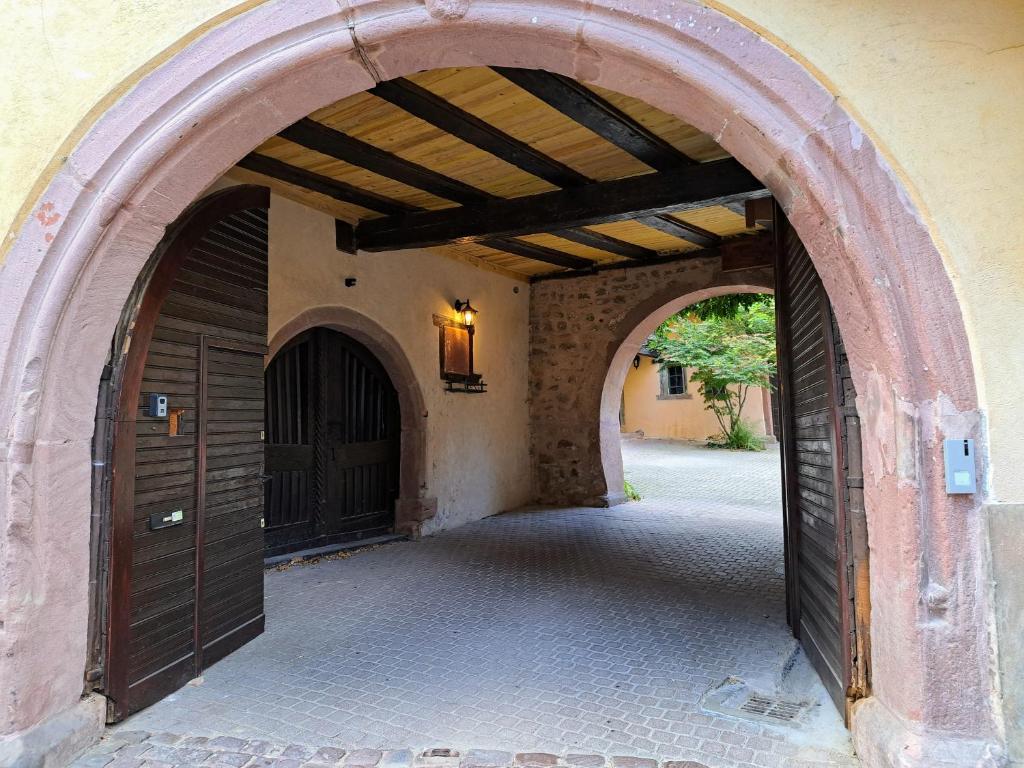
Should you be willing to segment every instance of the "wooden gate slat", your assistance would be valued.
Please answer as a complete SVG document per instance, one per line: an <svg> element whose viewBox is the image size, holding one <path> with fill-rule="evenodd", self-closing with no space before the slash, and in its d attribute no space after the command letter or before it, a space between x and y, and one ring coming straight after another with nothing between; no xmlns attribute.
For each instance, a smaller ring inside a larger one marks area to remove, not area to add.
<svg viewBox="0 0 1024 768"><path fill-rule="evenodd" d="M131 341L118 365L118 415L114 429L109 637L104 690L117 720L168 694L203 670L202 647L211 641L201 630L207 529L224 540L253 536L260 542L261 495L252 504L252 491L260 489L263 419L262 347L266 340L267 189L244 186L218 192L197 204L169 229L153 271L139 289L138 309L121 323ZM219 653L236 646L262 627L262 593L257 600L229 614L217 640ZM233 570L223 590L263 590L260 562ZM149 394L168 395L168 407L182 414L178 434L170 434L168 418L148 416ZM248 506L235 506L207 519L206 501L230 502L218 496L224 492L249 494ZM164 516L180 510L182 522L154 528L149 516ZM219 258L222 271L211 273L204 261Z"/></svg>
<svg viewBox="0 0 1024 768"><path fill-rule="evenodd" d="M864 643L858 639L857 596L849 575L854 569L850 544L852 531L847 513L851 475L860 477L860 466L852 464L844 416L855 395L831 306L809 256L792 227L776 207L776 271L778 307L780 429L782 434L787 576L788 620L837 707L846 715L850 701L867 693L868 685ZM859 463L859 445L853 454ZM860 548L866 558L866 543ZM862 633L867 622L861 620Z"/></svg>

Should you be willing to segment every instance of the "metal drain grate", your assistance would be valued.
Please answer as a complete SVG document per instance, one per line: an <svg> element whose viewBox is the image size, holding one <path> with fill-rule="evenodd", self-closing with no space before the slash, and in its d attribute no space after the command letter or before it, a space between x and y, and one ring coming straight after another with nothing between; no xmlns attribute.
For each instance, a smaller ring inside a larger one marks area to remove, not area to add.
<svg viewBox="0 0 1024 768"><path fill-rule="evenodd" d="M749 686L740 678L730 677L708 690L701 699L702 710L709 714L722 715L784 727L801 728L808 712L816 705L814 701L786 698L757 691Z"/></svg>
<svg viewBox="0 0 1024 768"><path fill-rule="evenodd" d="M423 758L454 758L459 757L459 752L450 748L432 748L425 751L422 755Z"/></svg>
<svg viewBox="0 0 1024 768"><path fill-rule="evenodd" d="M739 708L740 711L757 716L769 718L776 721L786 723L797 721L807 708L805 703L767 697L753 693Z"/></svg>

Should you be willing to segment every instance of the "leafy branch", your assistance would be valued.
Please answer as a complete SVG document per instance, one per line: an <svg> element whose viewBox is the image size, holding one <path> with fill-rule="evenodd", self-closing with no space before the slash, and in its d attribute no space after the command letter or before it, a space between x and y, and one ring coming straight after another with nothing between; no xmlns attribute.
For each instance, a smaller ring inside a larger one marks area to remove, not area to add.
<svg viewBox="0 0 1024 768"><path fill-rule="evenodd" d="M776 371L776 350L774 300L770 295L747 295L736 297L719 297L696 304L662 324L648 341L648 347L657 354L662 367L675 363L690 369L690 380L697 382L706 408L715 414L727 446L739 447L739 443L750 444L750 431L740 420L751 387L768 388Z"/></svg>

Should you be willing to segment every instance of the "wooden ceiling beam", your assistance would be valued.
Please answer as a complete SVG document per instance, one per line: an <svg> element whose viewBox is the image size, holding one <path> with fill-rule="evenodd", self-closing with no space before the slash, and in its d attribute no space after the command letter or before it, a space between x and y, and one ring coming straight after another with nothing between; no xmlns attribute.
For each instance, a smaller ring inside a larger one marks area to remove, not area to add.
<svg viewBox="0 0 1024 768"><path fill-rule="evenodd" d="M447 210L417 212L362 222L356 229L360 248L371 251L430 246L491 238L528 235L718 205L726 201L761 195L764 187L737 160L727 159L685 167L676 170L596 183L570 190L561 190L523 197L490 201Z"/></svg>
<svg viewBox="0 0 1024 768"><path fill-rule="evenodd" d="M602 97L576 80L546 71L503 67L491 67L499 74L576 122L582 125L652 168L661 172L697 162L678 151L675 147Z"/></svg>
<svg viewBox="0 0 1024 768"><path fill-rule="evenodd" d="M492 66L493 70L542 101L657 171L667 171L698 163L604 98L575 80L547 71ZM720 236L702 228L681 223L670 216L654 216L641 218L640 223L702 247L710 247L722 241Z"/></svg>
<svg viewBox="0 0 1024 768"><path fill-rule="evenodd" d="M480 244L493 249L558 266L576 270L585 270L595 267L595 262L584 258L565 253L561 251L514 238L495 238L479 240Z"/></svg>
<svg viewBox="0 0 1024 768"><path fill-rule="evenodd" d="M720 244L708 248L664 255L649 263L640 264L633 262L602 263L594 266L587 272L559 272L539 274L530 277L530 283L552 280L561 280L585 277L589 274L620 270L624 272L640 267L704 259L719 259L721 267L724 271L734 271L772 267L774 250L772 235L766 231L750 234L745 234L723 240Z"/></svg>
<svg viewBox="0 0 1024 768"><path fill-rule="evenodd" d="M575 243L635 260L644 261L657 258L661 255L658 251L610 236L587 228L580 227L567 229L553 230L550 234Z"/></svg>
<svg viewBox="0 0 1024 768"><path fill-rule="evenodd" d="M497 197L487 192L386 151L308 118L304 118L278 133L283 138L312 150L440 197L463 204L483 201Z"/></svg>
<svg viewBox="0 0 1024 768"><path fill-rule="evenodd" d="M237 162L237 166L327 196L345 203L352 204L390 216L422 210L396 200L357 188L353 186L264 155L250 153Z"/></svg>
<svg viewBox="0 0 1024 768"><path fill-rule="evenodd" d="M409 205L393 199L360 190L342 182L266 156L253 153L244 157L238 162L238 166L335 199L391 215L413 212L428 212L420 207ZM489 238L482 241L487 247L561 267L580 270L592 268L594 261L523 241L507 238ZM335 219L335 245L338 250L354 254L361 246L358 241L358 228L346 222Z"/></svg>
<svg viewBox="0 0 1024 768"><path fill-rule="evenodd" d="M693 243L702 247L711 247L721 242L721 237L715 233L709 231L698 226L687 223L668 215L661 216L649 216L641 217L637 220L646 226L653 228L664 233Z"/></svg>
<svg viewBox="0 0 1024 768"><path fill-rule="evenodd" d="M539 151L530 145L513 138L486 122L446 101L432 92L404 78L397 78L377 85L368 92L389 102L420 119L520 169L562 188L577 187L592 183L587 176Z"/></svg>
<svg viewBox="0 0 1024 768"><path fill-rule="evenodd" d="M277 134L282 138L312 150L427 192L441 198L464 204L502 199L492 194L381 149L308 118L304 118ZM631 259L650 259L659 256L656 251L603 234L580 229L552 233L564 239Z"/></svg>
<svg viewBox="0 0 1024 768"><path fill-rule="evenodd" d="M657 170L671 170L697 163L599 95L574 80L544 71L497 67L493 69L507 79ZM590 178L555 160L409 80L400 78L380 84L370 91L413 115L502 160L562 188L573 188L593 184ZM720 237L706 230L684 227L670 217L651 216L641 223L704 248L721 241ZM597 247L624 257L650 259L658 254L647 248L645 256L632 255L628 243L614 238ZM586 245L593 245L580 239L593 237L577 229L571 236L561 232L555 234Z"/></svg>

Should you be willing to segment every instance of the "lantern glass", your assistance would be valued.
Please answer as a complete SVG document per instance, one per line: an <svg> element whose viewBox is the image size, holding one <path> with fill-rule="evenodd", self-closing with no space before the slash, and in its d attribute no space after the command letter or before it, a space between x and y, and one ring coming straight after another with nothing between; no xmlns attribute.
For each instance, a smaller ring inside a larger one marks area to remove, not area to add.
<svg viewBox="0 0 1024 768"><path fill-rule="evenodd" d="M477 310L472 307L468 299L465 301L456 301L454 305L456 311L460 316L462 322L465 326L470 327L474 325Z"/></svg>

